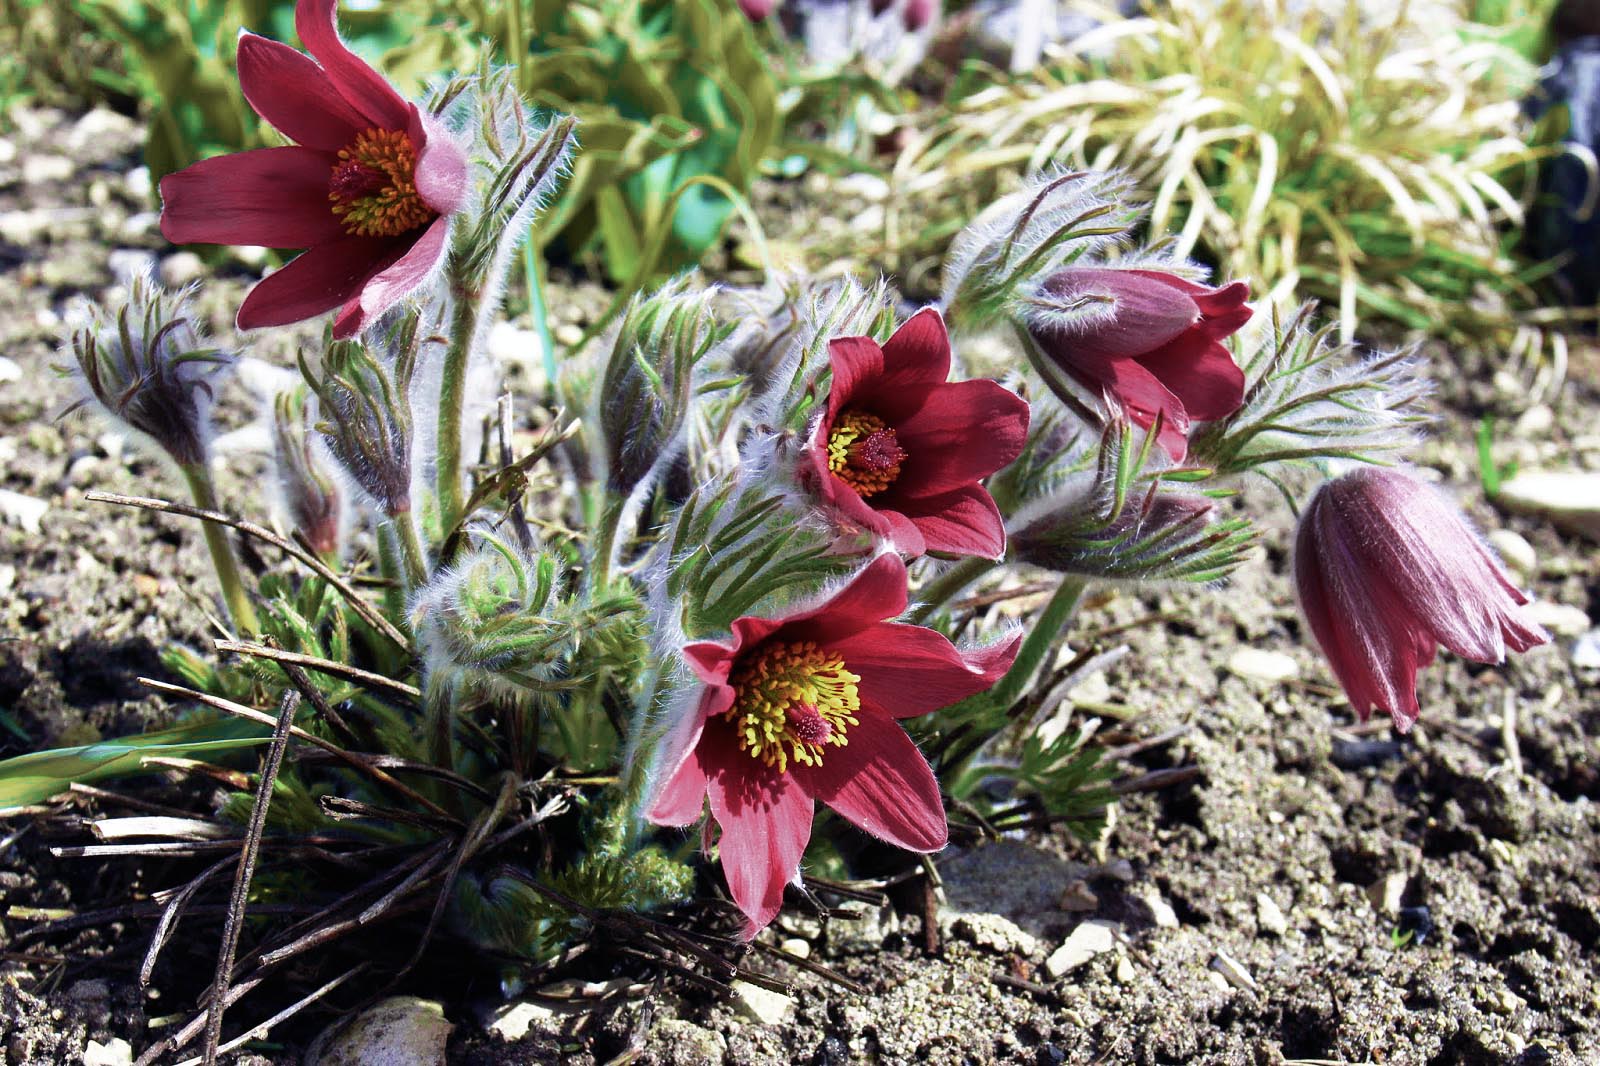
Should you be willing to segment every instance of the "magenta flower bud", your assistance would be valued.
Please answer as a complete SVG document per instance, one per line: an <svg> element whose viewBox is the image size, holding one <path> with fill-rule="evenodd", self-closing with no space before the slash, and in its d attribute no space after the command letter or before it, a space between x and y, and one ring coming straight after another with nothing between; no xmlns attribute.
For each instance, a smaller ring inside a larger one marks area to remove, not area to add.
<svg viewBox="0 0 1600 1066"><path fill-rule="evenodd" d="M767 18L777 6L778 0L738 0L738 5L743 12L751 21L758 22Z"/></svg>
<svg viewBox="0 0 1600 1066"><path fill-rule="evenodd" d="M1463 657L1481 663L1502 663L1508 647L1520 652L1549 641L1549 635L1521 609L1529 602L1458 510L1438 492L1398 469L1363 468L1322 485L1302 514L1296 541L1294 565L1298 599L1316 638L1361 720L1376 706L1388 712L1402 733L1420 717L1414 682L1418 668L1431 662L1440 645Z"/></svg>
<svg viewBox="0 0 1600 1066"><path fill-rule="evenodd" d="M1253 314L1247 305L1248 287L1240 281L1215 289L1162 271L1092 267L1065 267L1047 276L1034 294L1028 324L1033 341L1048 360L1083 387L1118 402L1132 422L1149 429L1159 414L1162 420L1159 442L1175 462L1184 460L1191 422L1221 419L1237 411L1243 400L1245 376L1221 341L1240 329Z"/></svg>
<svg viewBox="0 0 1600 1066"><path fill-rule="evenodd" d="M940 5L938 0L906 0L902 14L905 27L909 32L915 32L930 24L938 14Z"/></svg>

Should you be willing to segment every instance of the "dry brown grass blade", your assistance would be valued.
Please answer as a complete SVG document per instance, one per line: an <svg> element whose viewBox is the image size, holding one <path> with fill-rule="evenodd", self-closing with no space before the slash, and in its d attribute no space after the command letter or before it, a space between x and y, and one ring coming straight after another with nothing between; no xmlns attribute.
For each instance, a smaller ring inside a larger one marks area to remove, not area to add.
<svg viewBox="0 0 1600 1066"><path fill-rule="evenodd" d="M241 654L289 665L313 669L319 672L347 679L366 686L394 692L415 700L421 700L420 690L408 684L335 661L272 647L264 644L226 639L216 639L214 643L215 650Z"/></svg>

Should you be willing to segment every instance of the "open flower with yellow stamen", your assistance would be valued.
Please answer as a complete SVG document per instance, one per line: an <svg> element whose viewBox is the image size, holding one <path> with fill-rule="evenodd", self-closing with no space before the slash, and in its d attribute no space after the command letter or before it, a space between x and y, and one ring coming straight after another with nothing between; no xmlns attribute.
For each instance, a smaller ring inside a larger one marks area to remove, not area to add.
<svg viewBox="0 0 1600 1066"><path fill-rule="evenodd" d="M339 307L334 336L351 338L428 280L445 259L451 218L467 194L464 152L433 118L420 112L342 42L336 29L336 0L298 0L295 26L311 55L249 33L240 36L237 67L244 95L256 112L296 143L203 160L162 180L162 232L175 243L212 243L307 249L303 254L255 286L237 313L240 329L290 324Z"/></svg>
<svg viewBox="0 0 1600 1066"><path fill-rule="evenodd" d="M827 406L815 429L801 473L841 528L870 532L910 557L929 552L999 558L1005 551L1004 524L992 499L979 482L1016 459L1027 437L1028 404L992 380L949 382L951 351L944 321L931 307L914 314L882 347L869 337L842 337L830 341L831 386Z"/></svg>
<svg viewBox="0 0 1600 1066"><path fill-rule="evenodd" d="M784 885L796 879L813 822L814 802L820 800L862 830L907 850L932 853L946 845L948 828L935 774L896 720L929 713L992 687L1017 655L1017 637L977 651L961 651L932 629L886 621L906 610L908 577L898 556L883 554L834 595L815 607L777 619L742 617L733 623L730 641L691 643L682 654L704 686L692 711L673 727L664 741L661 783L646 811L656 824L682 826L699 820L709 797L712 818L720 829L720 858L731 896L750 921L747 937L768 924L780 910Z"/></svg>

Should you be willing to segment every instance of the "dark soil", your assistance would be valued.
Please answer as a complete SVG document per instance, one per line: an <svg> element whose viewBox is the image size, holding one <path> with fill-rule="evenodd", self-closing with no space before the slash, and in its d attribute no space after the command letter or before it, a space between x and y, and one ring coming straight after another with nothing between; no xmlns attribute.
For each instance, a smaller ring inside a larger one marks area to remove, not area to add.
<svg viewBox="0 0 1600 1066"><path fill-rule="evenodd" d="M1178 785L1125 796L1096 846L1037 832L941 856L945 900L933 954L919 915L865 913L855 921L784 918L768 935L867 986L862 997L780 966L798 991L774 1025L754 1021L755 1003L692 992L627 999L595 1013L539 1009L528 1033L509 1043L483 1029L488 1002L447 1002L453 1063L637 1061L665 1063L1195 1063L1576 1064L1600 1062L1600 751L1600 676L1572 666L1572 641L1600 612L1596 546L1485 505L1475 487L1474 422L1491 406L1510 413L1506 455L1527 466L1600 468L1600 378L1592 349L1582 349L1560 401L1519 416L1515 381L1435 353L1442 424L1417 458L1458 490L1481 528L1521 533L1537 558L1527 582L1541 602L1581 610L1554 643L1494 669L1445 658L1422 677L1423 723L1407 738L1381 724L1358 728L1302 630L1285 578L1289 516L1269 492L1251 491L1244 502L1271 521L1258 559L1221 591L1124 587L1101 592L1080 616L1080 634L1124 626L1129 653L1073 693L1078 721L1097 713L1141 737L1175 736L1130 758L1129 775L1191 764L1198 772ZM64 324L141 259L167 256L137 166L138 130L100 110L81 117L21 111L0 150L0 349L22 376L0 386L0 487L48 502L39 534L0 518L0 757L137 730L167 713L132 680L159 671L158 650L174 642L205 647L212 589L199 529L177 520L85 502L89 488L158 496L173 491L167 472L81 415L54 421L72 394L51 372ZM131 922L69 937L17 943L36 920L0 913L0 1062L80 1063L90 1040L145 1046L153 1027L193 1006L171 991L143 998L130 981L150 928ZM8 908L92 909L155 886L155 871L100 872L50 856L14 819L0 824L0 891ZM255 266L219 258L203 304L220 338ZM1043 964L1082 921L1109 924L1114 945L1056 979ZM565 323L585 322L602 296L587 286L559 288L550 301ZM1288 659L1296 676L1272 680L1235 658L1242 649ZM260 458L232 452L223 495L236 500ZM272 336L256 353L286 364L296 333ZM251 417L238 387L224 409L236 427ZM252 1061L295 1062L299 1050L274 1045ZM807 219L789 214L789 233L804 233Z"/></svg>

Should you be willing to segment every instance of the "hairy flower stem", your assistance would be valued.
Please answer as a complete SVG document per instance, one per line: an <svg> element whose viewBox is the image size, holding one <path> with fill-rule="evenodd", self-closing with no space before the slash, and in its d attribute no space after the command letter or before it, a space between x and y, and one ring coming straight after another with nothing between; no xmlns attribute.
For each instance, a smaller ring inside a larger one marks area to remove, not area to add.
<svg viewBox="0 0 1600 1066"><path fill-rule="evenodd" d="M482 294L458 280L452 286L453 305L448 348L441 376L439 394L436 471L436 491L439 504L441 529L452 529L461 518L464 506L461 447L467 376L477 325L477 308Z"/></svg>
<svg viewBox="0 0 1600 1066"><path fill-rule="evenodd" d="M384 615L391 620L404 620L406 616L405 584L402 576L404 571L398 533L393 523L378 523L377 531L379 571L387 582L383 595L384 603Z"/></svg>
<svg viewBox="0 0 1600 1066"><path fill-rule="evenodd" d="M204 520L202 528L226 605L235 628L240 635L254 637L260 630L258 618L244 588L234 555L223 526ZM181 467L196 506L207 511L220 511L214 486L208 470L200 463Z"/></svg>
<svg viewBox="0 0 1600 1066"><path fill-rule="evenodd" d="M434 766L454 772L456 765L454 737L454 686L447 680L440 676L441 672L435 671L430 673L424 684L423 700L425 719L425 735L429 762Z"/></svg>
<svg viewBox="0 0 1600 1066"><path fill-rule="evenodd" d="M395 530L405 577L407 592L414 591L426 583L428 576L426 560L418 535L415 521L409 512L402 512L390 516L390 523Z"/></svg>
<svg viewBox="0 0 1600 1066"><path fill-rule="evenodd" d="M991 707L1005 709L1018 700L1052 650L1057 638L1071 619L1089 580L1078 576L1068 576L1063 581L1032 625L1020 648L1014 663L1004 676L984 697Z"/></svg>
<svg viewBox="0 0 1600 1066"><path fill-rule="evenodd" d="M917 605L908 618L914 624L923 624L948 602L998 564L996 561L975 557L969 557L948 568L917 592Z"/></svg>

